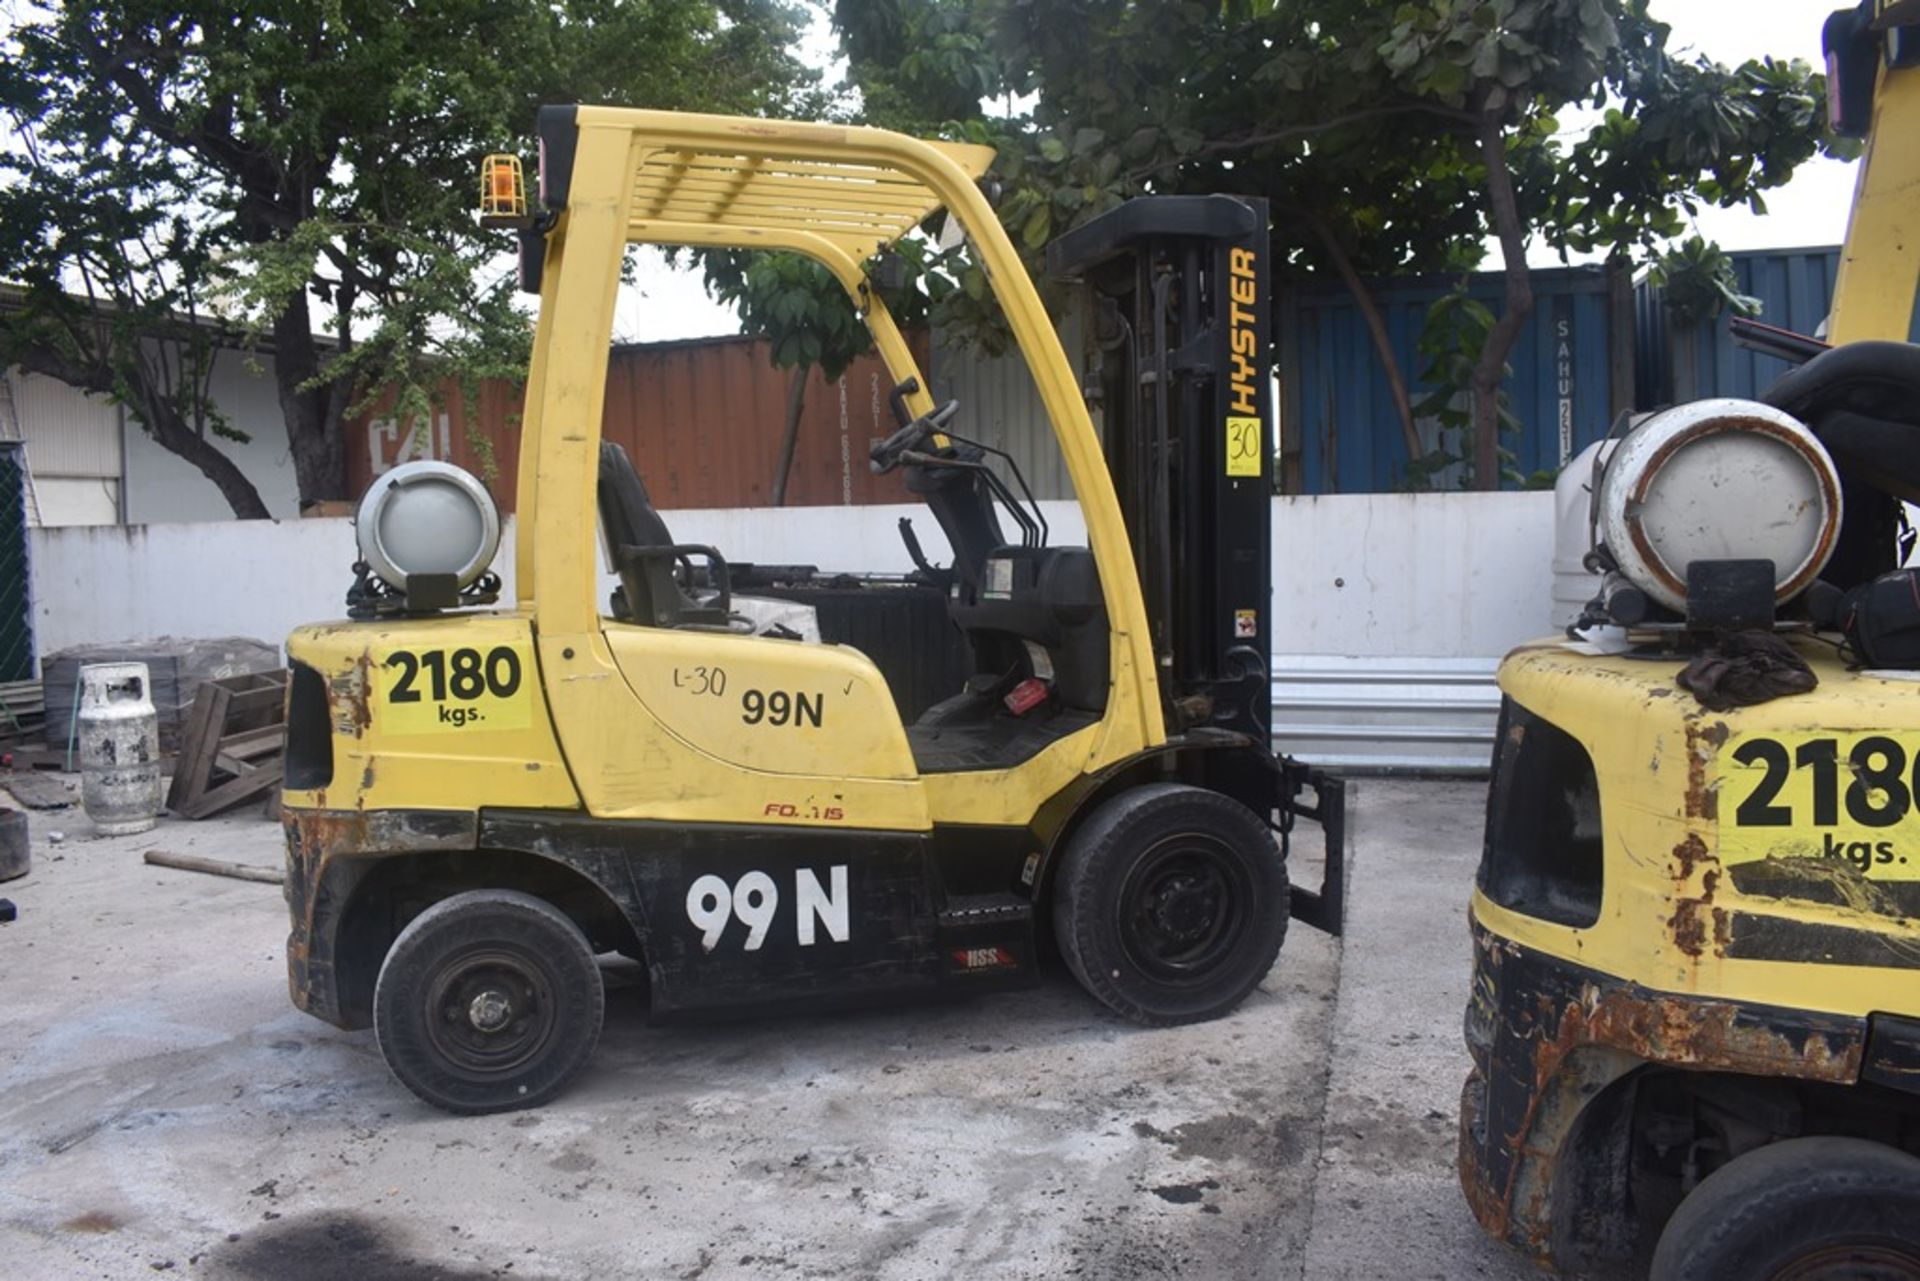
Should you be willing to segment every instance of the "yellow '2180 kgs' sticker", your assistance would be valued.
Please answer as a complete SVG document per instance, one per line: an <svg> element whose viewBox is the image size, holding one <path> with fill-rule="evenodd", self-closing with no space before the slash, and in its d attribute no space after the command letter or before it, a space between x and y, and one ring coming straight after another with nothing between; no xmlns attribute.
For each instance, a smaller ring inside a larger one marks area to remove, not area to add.
<svg viewBox="0 0 1920 1281"><path fill-rule="evenodd" d="M380 670L375 683L380 695L377 716L383 734L461 733L470 734L527 728L532 722L533 663L525 647L515 643L482 647L397 649L377 658Z"/></svg>
<svg viewBox="0 0 1920 1281"><path fill-rule="evenodd" d="M1720 860L1732 865L1769 858L1819 858L1844 860L1869 879L1895 881L1920 880L1920 815L1916 815L1916 794L1920 794L1920 735L1877 732L1810 731L1803 734L1751 734L1728 741L1719 754Z"/></svg>

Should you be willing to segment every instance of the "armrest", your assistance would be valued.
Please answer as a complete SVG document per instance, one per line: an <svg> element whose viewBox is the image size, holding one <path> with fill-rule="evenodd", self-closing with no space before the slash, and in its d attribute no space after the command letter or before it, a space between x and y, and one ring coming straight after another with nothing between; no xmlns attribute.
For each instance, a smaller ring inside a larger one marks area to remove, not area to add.
<svg viewBox="0 0 1920 1281"><path fill-rule="evenodd" d="M650 546L629 545L619 547L619 557L623 566L632 562L673 561L692 556L702 556L707 560L709 573L718 594L714 606L726 611L730 606L731 584L728 565L716 548L700 544L674 544Z"/></svg>

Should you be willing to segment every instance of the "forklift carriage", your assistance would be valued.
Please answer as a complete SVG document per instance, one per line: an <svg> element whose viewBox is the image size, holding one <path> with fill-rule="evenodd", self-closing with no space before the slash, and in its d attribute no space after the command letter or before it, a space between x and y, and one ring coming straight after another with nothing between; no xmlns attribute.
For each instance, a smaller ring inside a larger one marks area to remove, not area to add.
<svg viewBox="0 0 1920 1281"><path fill-rule="evenodd" d="M1137 199L1061 238L1049 267L1086 284L1104 440L1022 265L977 183L994 153L863 128L594 107L542 109L537 212L526 208L517 160L491 160L482 193L486 221L518 228L524 280L542 299L521 434L514 603L495 610L484 564L406 563L401 503L427 510L426 485L368 496L349 620L293 633L286 786L290 989L298 1007L345 1028L372 1027L394 1073L424 1100L460 1113L529 1106L555 1096L592 1052L604 1009L597 955L616 951L643 963L653 1015L827 1005L1030 985L1047 932L1087 990L1121 1016L1151 1026L1214 1018L1234 1008L1272 967L1290 915L1337 933L1345 869L1342 785L1272 752L1269 721L1271 455L1266 212L1263 203L1222 197ZM909 720L874 655L753 625L739 607L754 587L789 590L798 574L731 566L719 549L676 542L625 452L600 440L608 340L623 253L631 243L798 251L824 264L847 290L895 379L898 428L871 456L926 501L952 552L942 569L907 545L965 644L967 677ZM1054 546L1022 481L966 436L967 407L936 402L864 264L944 208L964 227L1038 387L1085 519L1087 546ZM1319 821L1327 839L1322 889L1290 891L1285 854L1297 818ZM620 587L604 613L596 602L596 514Z"/></svg>

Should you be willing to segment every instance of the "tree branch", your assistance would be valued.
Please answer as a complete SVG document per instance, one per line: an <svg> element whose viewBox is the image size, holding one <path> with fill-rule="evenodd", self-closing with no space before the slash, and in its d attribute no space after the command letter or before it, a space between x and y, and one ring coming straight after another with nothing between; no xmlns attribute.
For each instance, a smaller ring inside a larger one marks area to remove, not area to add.
<svg viewBox="0 0 1920 1281"><path fill-rule="evenodd" d="M1161 163L1128 171L1127 180L1135 181L1205 156L1225 154L1296 139L1320 135L1351 124L1405 114L1431 114L1461 124L1470 124L1476 119L1472 114L1413 100L1403 100L1390 104L1366 108L1312 123L1208 142L1190 153Z"/></svg>
<svg viewBox="0 0 1920 1281"><path fill-rule="evenodd" d="M1324 218L1316 211L1306 208L1303 212L1305 223L1321 242L1365 322L1381 364L1401 427L1409 461L1418 461L1423 454L1409 393L1383 318L1369 290L1355 268L1349 255Z"/></svg>
<svg viewBox="0 0 1920 1281"><path fill-rule="evenodd" d="M1475 488L1496 491L1500 486L1498 426L1499 422L1499 394L1508 355L1521 335L1534 302L1525 256L1525 236L1507 156L1503 115L1490 106L1482 109L1476 122L1476 136L1486 169L1487 188L1494 227L1502 252L1506 289L1505 306L1489 332L1471 375L1474 473Z"/></svg>

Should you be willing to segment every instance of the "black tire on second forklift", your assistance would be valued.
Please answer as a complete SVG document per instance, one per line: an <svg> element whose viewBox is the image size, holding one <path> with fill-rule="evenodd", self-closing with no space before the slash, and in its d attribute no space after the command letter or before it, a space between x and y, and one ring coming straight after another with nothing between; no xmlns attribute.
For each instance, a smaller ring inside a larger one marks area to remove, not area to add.
<svg viewBox="0 0 1920 1281"><path fill-rule="evenodd" d="M406 925L389 950L375 986L374 1019L377 1043L392 1073L422 1100L456 1114L480 1114L535 1106L554 1097L584 1065L599 1039L605 1006L602 978L589 943L574 923L546 901L512 890L481 890L459 894L432 905Z"/></svg>
<svg viewBox="0 0 1920 1281"><path fill-rule="evenodd" d="M1284 859L1268 826L1252 811L1221 794L1186 785L1150 784L1130 789L1104 801L1070 838L1054 885L1051 912L1061 952L1080 983L1110 1009L1137 1024L1167 1026L1214 1019L1233 1010L1272 969L1289 920L1289 887Z"/></svg>
<svg viewBox="0 0 1920 1281"><path fill-rule="evenodd" d="M1710 1175L1689 1194L1668 1221L1653 1256L1649 1281L1920 1281L1920 1158L1883 1143L1856 1138L1820 1136L1782 1140L1741 1155Z"/></svg>

